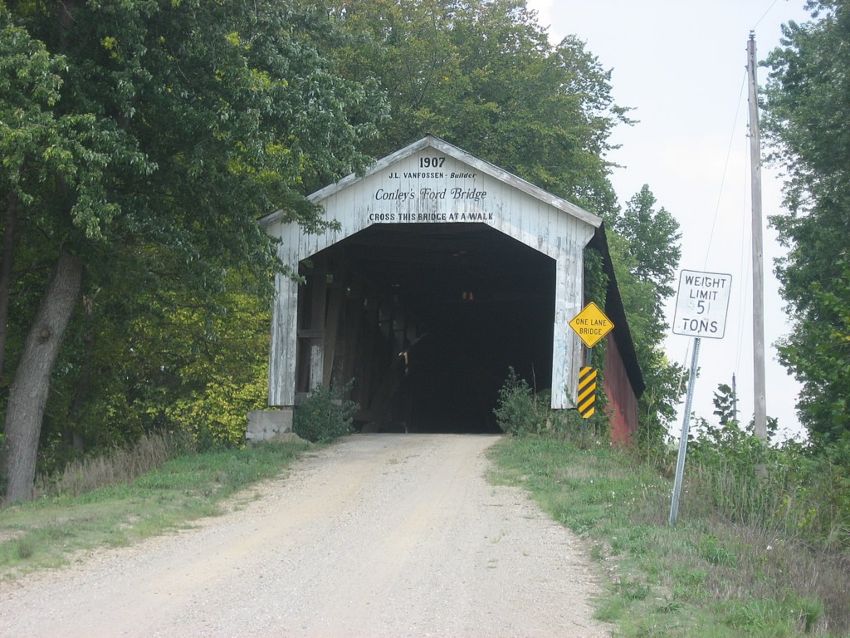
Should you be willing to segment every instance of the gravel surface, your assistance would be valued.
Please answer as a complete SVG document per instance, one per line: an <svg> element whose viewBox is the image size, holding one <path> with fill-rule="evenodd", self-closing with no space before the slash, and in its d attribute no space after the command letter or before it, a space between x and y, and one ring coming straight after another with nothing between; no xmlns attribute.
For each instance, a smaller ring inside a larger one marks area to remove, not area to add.
<svg viewBox="0 0 850 638"><path fill-rule="evenodd" d="M589 601L598 591L593 570L575 537L541 513L521 490L487 484L485 450L499 437L476 435L389 435L355 435L298 462L289 476L258 486L256 499L224 516L203 520L197 527L125 548L99 551L70 568L34 574L12 583L0 583L0 636L311 636L320 637L481 636L605 636L609 628L593 620Z"/></svg>

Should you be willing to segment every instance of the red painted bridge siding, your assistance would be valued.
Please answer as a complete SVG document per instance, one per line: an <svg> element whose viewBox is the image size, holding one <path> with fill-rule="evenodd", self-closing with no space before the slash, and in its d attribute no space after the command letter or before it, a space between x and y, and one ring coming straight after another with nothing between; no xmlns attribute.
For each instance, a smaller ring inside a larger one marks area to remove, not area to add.
<svg viewBox="0 0 850 638"><path fill-rule="evenodd" d="M634 438L638 425L638 405L636 396L628 377L624 363L613 335L609 334L606 340L606 347L603 388L608 400L606 408L611 427L611 441L616 444L630 444L634 442Z"/></svg>

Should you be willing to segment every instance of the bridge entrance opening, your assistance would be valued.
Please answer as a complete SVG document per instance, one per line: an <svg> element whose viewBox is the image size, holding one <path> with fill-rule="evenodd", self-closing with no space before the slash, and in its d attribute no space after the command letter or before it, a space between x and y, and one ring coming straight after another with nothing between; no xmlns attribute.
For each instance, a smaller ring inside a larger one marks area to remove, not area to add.
<svg viewBox="0 0 850 638"><path fill-rule="evenodd" d="M429 135L372 163L362 174L353 173L308 195L324 227L304 229L285 207L259 220L266 232L279 241L278 254L285 267L303 275L303 280L277 275L271 321L268 409L251 412L248 433L253 441L266 439L290 429L298 404L319 387L345 388L345 395L360 404L357 422L363 431L495 431L493 408L510 366L539 392L550 389L549 408L567 411L575 406L579 374L587 354L567 323L585 306L584 283L585 250L590 247L598 251L609 279L605 308L616 325L605 351L605 389L614 431L627 441L637 426L637 400L644 387L599 217L441 139Z"/></svg>
<svg viewBox="0 0 850 638"><path fill-rule="evenodd" d="M484 224L409 224L376 224L346 238L301 263L300 267L307 283L299 287L299 335L297 389L302 396L309 390L310 366L316 364L310 343L323 339L325 378L338 387L354 380L349 395L361 406L356 420L362 431L463 432L498 432L493 412L499 391L511 367L539 391L551 387L555 293L555 261ZM320 335L310 325L323 325Z"/></svg>

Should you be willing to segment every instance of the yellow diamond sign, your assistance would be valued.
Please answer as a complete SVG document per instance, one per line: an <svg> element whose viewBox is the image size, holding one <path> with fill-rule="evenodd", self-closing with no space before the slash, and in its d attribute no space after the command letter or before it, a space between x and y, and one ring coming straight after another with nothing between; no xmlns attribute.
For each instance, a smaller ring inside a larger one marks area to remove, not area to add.
<svg viewBox="0 0 850 638"><path fill-rule="evenodd" d="M614 327L613 323L595 303L591 302L569 322L570 327L575 331L586 347L591 348L609 333Z"/></svg>

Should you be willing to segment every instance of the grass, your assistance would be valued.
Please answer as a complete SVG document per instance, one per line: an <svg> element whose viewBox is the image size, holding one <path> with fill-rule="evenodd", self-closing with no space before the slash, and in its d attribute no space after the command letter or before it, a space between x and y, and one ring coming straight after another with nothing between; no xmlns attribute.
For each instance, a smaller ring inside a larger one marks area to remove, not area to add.
<svg viewBox="0 0 850 638"><path fill-rule="evenodd" d="M302 442L284 442L244 448L220 450L177 457L127 483L111 485L76 495L48 496L29 503L13 506L0 510L0 579L8 579L36 569L63 565L79 552L103 546L122 546L153 535L189 526L193 520L222 512L224 500L253 483L277 475L309 446Z"/></svg>
<svg viewBox="0 0 850 638"><path fill-rule="evenodd" d="M177 436L163 434L146 434L132 445L124 448L119 447L97 456L75 460L67 464L61 471L53 475L36 477L35 486L35 496L52 495L69 495L76 496L103 486L130 482L137 477L162 465L171 458L190 451L191 447Z"/></svg>
<svg viewBox="0 0 850 638"><path fill-rule="evenodd" d="M687 479L677 528L667 525L671 482L629 452L603 445L580 449L568 442L551 437L529 437L505 438L490 451L496 463L491 477L494 482L524 486L553 518L588 540L590 555L611 577L597 611L598 619L616 624L621 635L711 637L741 636L788 637L809 635L850 636L850 562L845 552L818 550L796 541L776 535L775 531L731 520L716 513Z"/></svg>

